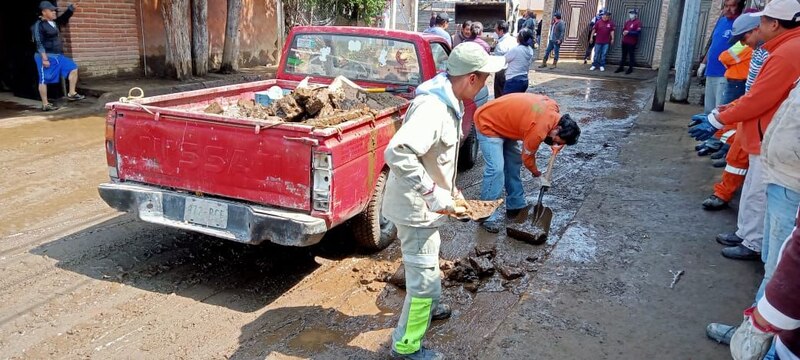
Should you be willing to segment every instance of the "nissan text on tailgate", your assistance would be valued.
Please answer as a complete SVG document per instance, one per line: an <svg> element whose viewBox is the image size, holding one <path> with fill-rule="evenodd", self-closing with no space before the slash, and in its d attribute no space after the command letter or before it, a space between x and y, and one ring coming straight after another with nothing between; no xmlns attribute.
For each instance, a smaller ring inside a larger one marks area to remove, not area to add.
<svg viewBox="0 0 800 360"><path fill-rule="evenodd" d="M389 245L396 235L394 226L380 216L380 206L388 171L383 158L385 147L400 125L415 87L442 70L450 50L442 38L418 33L354 27L294 27L285 43L276 79L125 101L109 103L105 130L107 162L110 181L99 186L100 195L112 208L134 214L143 221L197 232L248 244L258 244L265 241L291 246L308 246L316 243L333 227L349 221L358 244L369 250L379 250ZM370 107L359 110L345 109L348 99L326 104L313 119L307 98L290 93L305 79L311 88L328 85L339 75L370 91L405 91L399 94L358 92L356 96ZM263 107L257 103L267 93L275 94L276 90L281 96L269 98L273 103ZM463 161L471 165L475 161L473 151L462 151L468 159ZM293 109L302 107L305 100L305 115L297 115ZM474 143L471 118L465 124Z"/></svg>

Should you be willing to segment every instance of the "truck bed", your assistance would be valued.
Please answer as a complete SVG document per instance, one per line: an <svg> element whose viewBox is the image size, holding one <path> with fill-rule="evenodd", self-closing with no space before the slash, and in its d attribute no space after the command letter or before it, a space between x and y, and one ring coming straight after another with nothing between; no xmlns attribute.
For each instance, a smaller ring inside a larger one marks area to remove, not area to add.
<svg viewBox="0 0 800 360"><path fill-rule="evenodd" d="M294 89L298 83L293 81L269 80L107 104L109 111L108 125L113 129L112 145L115 151L117 181L141 183L199 195L242 200L247 202L308 213L312 211L313 169L312 158L316 152L332 154L332 147L345 143L357 133L362 139L352 138L342 153L332 155L335 166L345 168L347 164L362 155L358 151L369 152L368 146L355 145L359 142L366 143L363 130L404 110L407 105L406 101L380 111L376 117L367 115L330 127L315 128L308 124L284 122L204 113L203 109L213 102L233 103L240 99L253 99L254 93L277 85L284 89Z"/></svg>

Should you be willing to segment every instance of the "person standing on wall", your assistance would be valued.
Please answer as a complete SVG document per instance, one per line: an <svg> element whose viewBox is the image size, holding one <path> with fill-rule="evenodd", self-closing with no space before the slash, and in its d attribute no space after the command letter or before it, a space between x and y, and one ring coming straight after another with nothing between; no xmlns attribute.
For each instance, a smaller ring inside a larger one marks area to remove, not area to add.
<svg viewBox="0 0 800 360"><path fill-rule="evenodd" d="M40 19L31 28L37 51L34 57L39 75L38 88L42 103L42 111L57 111L58 107L50 103L47 96L47 84L59 83L62 77L69 79L69 91L66 97L70 101L82 100L86 97L76 92L78 77L78 66L72 59L63 55L63 46L60 37L59 26L66 25L76 9L75 5L69 4L66 12L58 17L56 12L58 8L49 1L42 1L39 6L41 13Z"/></svg>
<svg viewBox="0 0 800 360"><path fill-rule="evenodd" d="M584 64L588 64L587 63L591 56L591 53L594 47L595 41L595 35L593 30L594 26L600 19L602 15L605 11L605 9L600 9L597 14L590 22L588 26L588 30L589 34L588 42L584 57Z"/></svg>
<svg viewBox="0 0 800 360"><path fill-rule="evenodd" d="M623 71L626 64L627 59L629 67L625 74L631 74L635 65L635 51L642 29L642 24L638 17L638 11L632 8L629 12L629 19L625 22L623 30L622 47L622 55L619 67L614 73L619 73Z"/></svg>
<svg viewBox="0 0 800 360"><path fill-rule="evenodd" d="M556 11L553 16L553 21L547 48L544 56L542 65L538 68L543 68L547 67L547 62L549 58L551 51L554 52L554 61L551 69L556 69L559 57L560 47L564 39L566 30L565 29L565 25L560 12Z"/></svg>
<svg viewBox="0 0 800 360"><path fill-rule="evenodd" d="M611 18L611 14L609 11L605 11L602 15L600 20L594 24L593 35L595 38L595 55L593 63L589 70L592 71L598 68L602 71L605 71L606 57L608 51L611 44L613 44L614 38L615 25Z"/></svg>

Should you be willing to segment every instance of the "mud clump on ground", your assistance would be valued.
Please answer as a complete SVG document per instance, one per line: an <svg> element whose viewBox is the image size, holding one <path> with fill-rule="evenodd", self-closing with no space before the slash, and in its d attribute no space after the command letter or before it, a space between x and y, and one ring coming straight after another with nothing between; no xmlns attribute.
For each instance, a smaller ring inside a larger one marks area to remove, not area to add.
<svg viewBox="0 0 800 360"><path fill-rule="evenodd" d="M404 105L408 101L389 93L366 93L354 87L345 84L333 90L326 87L302 87L265 107L248 99L239 99L235 105L224 106L217 102L213 102L202 111L206 113L238 117L243 117L282 122L301 122L317 128L330 127L365 116L377 116L380 111Z"/></svg>
<svg viewBox="0 0 800 360"><path fill-rule="evenodd" d="M507 225L506 230L507 236L509 237L535 245L540 245L545 243L547 239L547 234L543 229L524 223L511 223Z"/></svg>
<svg viewBox="0 0 800 360"><path fill-rule="evenodd" d="M466 200L469 208L465 215L471 219L476 220L487 218L503 203L502 198L498 200L491 201L473 200Z"/></svg>

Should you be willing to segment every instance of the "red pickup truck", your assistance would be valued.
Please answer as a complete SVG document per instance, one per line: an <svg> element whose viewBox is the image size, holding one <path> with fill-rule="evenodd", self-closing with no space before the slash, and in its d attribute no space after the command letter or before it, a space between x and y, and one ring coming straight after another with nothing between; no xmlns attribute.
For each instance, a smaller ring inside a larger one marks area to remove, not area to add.
<svg viewBox="0 0 800 360"><path fill-rule="evenodd" d="M276 122L197 111L218 100L253 99L254 94L277 85L283 89L293 89L308 76L313 84L328 84L341 74L364 88L410 87L410 92L400 96L413 97L414 87L441 72L450 50L442 38L418 33L354 27L294 27L284 46L276 79L106 104L108 110L105 133L109 182L99 185L100 196L113 208L135 214L143 221L194 231L243 243L256 244L266 241L289 246L305 246L317 243L330 228L349 221L359 245L371 250L383 249L394 240L395 227L380 216L379 210L388 170L383 159L384 149L402 121L409 102L382 111L376 116L364 116L332 127L316 128L302 123ZM466 104L464 149L460 163L470 168L478 154L471 117L477 105L471 102Z"/></svg>

